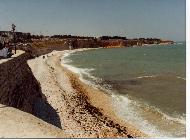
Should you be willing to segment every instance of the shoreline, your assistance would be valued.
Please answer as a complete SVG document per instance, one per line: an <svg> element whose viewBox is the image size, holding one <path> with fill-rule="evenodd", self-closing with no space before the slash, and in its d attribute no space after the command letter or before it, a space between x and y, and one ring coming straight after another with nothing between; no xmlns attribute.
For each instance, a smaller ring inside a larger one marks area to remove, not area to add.
<svg viewBox="0 0 190 140"><path fill-rule="evenodd" d="M122 120L115 114L113 109L110 108L111 105L113 108L111 101L111 97L103 91L90 87L86 84L80 80L78 75L65 68L66 73L68 74L73 88L75 88L79 94L84 94L84 96L87 96L86 102L88 102L91 106L96 108L98 112L96 112L100 114L102 113L104 118L105 116L109 122L114 121L112 122L117 124L115 124L111 125L114 127L114 125L116 126L122 127L120 128L124 130L120 130L122 131L126 131L134 137L142 137L140 136L146 137L147 135L142 133L133 126L130 124L128 124Z"/></svg>
<svg viewBox="0 0 190 140"><path fill-rule="evenodd" d="M105 99L106 98L110 98L110 94L107 94L105 93L110 93L110 91L98 87L92 83L90 83L84 79L83 78L80 74L84 72L81 69L71 65L67 63L67 59L64 63L64 58L68 56L67 52L65 56L63 56L63 67L65 62L65 66L67 70L72 74L71 79L73 79L73 74L74 76L74 81L77 81L77 86L74 82L74 87L80 86L79 91L84 93L87 94L89 95L87 96L93 96L89 99L92 99L91 103L95 106L97 107L102 106L101 103L96 103L98 101L98 97L100 97L99 100ZM168 133L164 133L162 132L162 128L160 129L154 129L154 125L153 124L149 124L151 125L150 129L143 129L147 127L145 127L143 128L144 125L142 125L141 121L135 121L134 123L129 120L130 124L135 125L133 126L138 126L139 130L144 133L150 136L147 137L153 136L158 137L164 137L168 136L169 137L173 137L174 133L172 133L172 129L168 129ZM114 104L114 103L111 104L110 102L112 101L108 100L108 104L105 105L107 106L112 105L113 108L111 111L107 110L107 108L103 107L104 110L104 114L107 112L109 112L109 116L111 114L113 121L113 113L117 119L116 120L121 119L125 124L128 123L127 119L123 118L123 116L119 115L115 109L119 109ZM151 109L154 110L156 110L162 117L160 118L164 118L165 122L164 120L163 123L167 123L166 120L172 120L172 121L175 125L170 124L170 126L174 126L179 123L180 123L183 125L183 121L182 119L182 124L180 118L179 119L174 117L174 118L171 117L166 114L155 109ZM182 135L179 135L179 137L184 137L183 133ZM97 100L93 102L93 99L96 98ZM105 102L107 101L103 101L104 103L102 103L104 107ZM129 111L134 109L130 107ZM94 97L95 95L96 93L97 97ZM153 118L155 117L156 119L156 117L154 114ZM71 59L68 59L68 63L70 60ZM101 96L105 94L105 97L103 96ZM114 109L115 112L113 112L113 109ZM151 128L153 129L155 130L151 130ZM143 119L146 120L146 118ZM177 133L176 136L178 136ZM148 132L151 131L150 133ZM156 114L158 113L154 113ZM108 115L107 113L106 115ZM138 117L137 119L139 119ZM121 124L120 122L119 124ZM157 126L156 124L155 126ZM181 127L183 128L183 126Z"/></svg>
<svg viewBox="0 0 190 140"><path fill-rule="evenodd" d="M37 80L40 82L43 94L46 96L48 103L52 105L58 112L63 130L64 132L69 134L74 138L119 138L140 138L149 137L145 134L144 134L131 125L123 121L117 117L112 108L110 108L111 104L111 98L106 94L98 90L88 86L79 79L78 75L73 73L63 66L62 66L60 61L62 56L65 51L58 52L53 50L53 52L33 59L28 62ZM75 131L75 133L71 133L71 131ZM88 49L82 49L85 50L90 50ZM48 78L48 83L46 78ZM41 66L41 68L38 67Z"/></svg>

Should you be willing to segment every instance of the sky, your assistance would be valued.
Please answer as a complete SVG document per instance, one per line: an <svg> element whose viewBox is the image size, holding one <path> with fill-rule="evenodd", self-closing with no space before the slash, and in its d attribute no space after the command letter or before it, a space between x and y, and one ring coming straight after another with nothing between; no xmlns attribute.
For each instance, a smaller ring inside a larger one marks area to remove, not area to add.
<svg viewBox="0 0 190 140"><path fill-rule="evenodd" d="M17 26L16 29L18 31L25 32L29 32L33 34L42 34L46 35L61 34L66 34L86 36L96 36L96 37L104 35L115 36L115 35L122 36L126 36L127 38L152 37L175 40L176 41L185 41L185 0L0 0L0 30L11 30L11 24L13 23Z"/></svg>

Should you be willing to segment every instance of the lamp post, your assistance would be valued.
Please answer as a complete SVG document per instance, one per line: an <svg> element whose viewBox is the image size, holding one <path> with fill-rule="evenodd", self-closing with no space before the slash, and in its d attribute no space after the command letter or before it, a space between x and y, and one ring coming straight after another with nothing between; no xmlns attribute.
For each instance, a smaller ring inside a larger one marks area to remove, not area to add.
<svg viewBox="0 0 190 140"><path fill-rule="evenodd" d="M15 30L16 26L13 24L12 23L12 28L13 36L13 40L15 51L15 55L16 53L16 48L15 35Z"/></svg>

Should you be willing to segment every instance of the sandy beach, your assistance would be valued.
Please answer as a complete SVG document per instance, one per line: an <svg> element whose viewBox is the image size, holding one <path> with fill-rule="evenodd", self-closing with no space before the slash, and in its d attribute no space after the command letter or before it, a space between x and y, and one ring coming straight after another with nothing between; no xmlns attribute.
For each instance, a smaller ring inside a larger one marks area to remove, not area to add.
<svg viewBox="0 0 190 140"><path fill-rule="evenodd" d="M66 51L54 51L51 53L47 54L28 61L28 63L35 77L38 81L40 83L42 92L46 97L48 102L56 111L60 119L60 128L69 136L73 138L128 138L147 137L147 135L141 132L131 125L121 120L114 112L111 102L111 98L109 95L102 92L87 85L80 81L78 76L67 69L61 65L61 59L63 55Z"/></svg>

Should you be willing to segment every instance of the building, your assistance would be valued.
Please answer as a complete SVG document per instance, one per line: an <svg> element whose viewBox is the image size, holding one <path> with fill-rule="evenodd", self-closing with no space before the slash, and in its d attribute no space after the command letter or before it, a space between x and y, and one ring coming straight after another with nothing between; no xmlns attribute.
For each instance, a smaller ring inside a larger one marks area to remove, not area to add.
<svg viewBox="0 0 190 140"><path fill-rule="evenodd" d="M20 42L22 43L26 42L30 42L31 40L31 34L29 33L15 32L15 42ZM13 32L9 31L0 31L0 41L1 43L8 42L13 42L14 37Z"/></svg>
<svg viewBox="0 0 190 140"><path fill-rule="evenodd" d="M13 40L13 33L9 31L0 31L0 42L2 43L7 42L11 42L9 41Z"/></svg>

